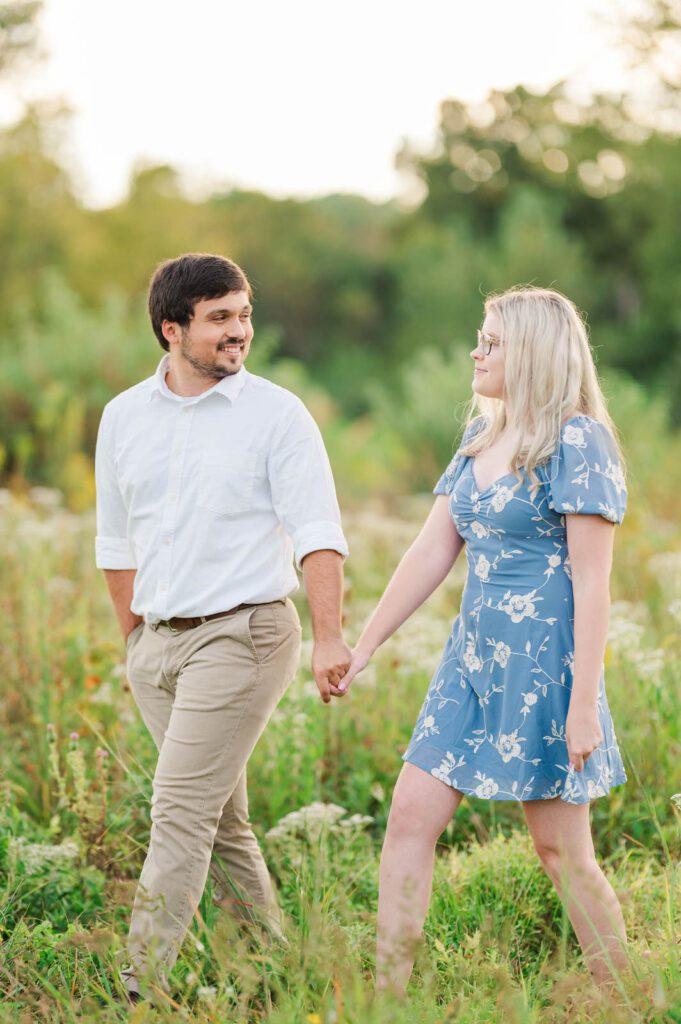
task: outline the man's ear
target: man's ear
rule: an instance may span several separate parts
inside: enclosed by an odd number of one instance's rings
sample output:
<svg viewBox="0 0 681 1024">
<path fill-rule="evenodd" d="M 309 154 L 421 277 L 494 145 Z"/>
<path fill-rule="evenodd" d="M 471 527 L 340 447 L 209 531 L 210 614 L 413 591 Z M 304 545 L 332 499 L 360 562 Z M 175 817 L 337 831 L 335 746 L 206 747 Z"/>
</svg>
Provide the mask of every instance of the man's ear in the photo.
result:
<svg viewBox="0 0 681 1024">
<path fill-rule="evenodd" d="M 181 328 L 179 324 L 175 322 L 167 320 L 163 320 L 161 327 L 161 329 L 164 339 L 170 344 L 175 344 L 179 342 L 181 335 Z"/>
</svg>

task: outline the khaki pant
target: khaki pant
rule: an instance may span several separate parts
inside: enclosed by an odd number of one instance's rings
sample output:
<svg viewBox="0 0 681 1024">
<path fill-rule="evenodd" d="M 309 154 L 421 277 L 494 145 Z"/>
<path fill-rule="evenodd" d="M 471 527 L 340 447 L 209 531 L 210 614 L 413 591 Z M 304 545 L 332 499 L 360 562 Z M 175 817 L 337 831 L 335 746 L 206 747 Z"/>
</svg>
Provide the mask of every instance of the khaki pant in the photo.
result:
<svg viewBox="0 0 681 1024">
<path fill-rule="evenodd" d="M 275 933 L 280 932 L 280 914 L 266 865 L 248 820 L 245 764 L 297 668 L 300 650 L 300 625 L 294 604 L 288 599 L 245 608 L 234 614 L 176 634 L 167 627 L 137 626 L 128 639 L 128 679 L 142 717 L 158 748 L 159 756 L 153 782 L 150 843 L 134 902 L 128 942 L 131 964 L 122 974 L 129 988 L 136 989 L 143 974 L 164 985 L 205 887 L 209 866 L 224 895 L 234 895 L 234 912 L 261 918 Z M 210 864 L 213 852 L 220 862 Z"/>
</svg>

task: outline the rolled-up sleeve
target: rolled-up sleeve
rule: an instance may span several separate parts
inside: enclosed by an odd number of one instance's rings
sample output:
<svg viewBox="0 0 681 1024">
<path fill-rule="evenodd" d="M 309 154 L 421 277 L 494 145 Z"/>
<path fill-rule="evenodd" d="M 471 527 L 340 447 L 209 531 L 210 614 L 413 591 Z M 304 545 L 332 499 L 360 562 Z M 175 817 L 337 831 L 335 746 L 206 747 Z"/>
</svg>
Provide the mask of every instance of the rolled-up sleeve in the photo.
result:
<svg viewBox="0 0 681 1024">
<path fill-rule="evenodd" d="M 96 566 L 101 569 L 136 569 L 136 564 L 127 536 L 127 512 L 119 486 L 113 454 L 113 419 L 110 406 L 106 406 L 99 427 L 95 458 L 96 502 L 96 518 L 97 524 L 95 544 Z"/>
<path fill-rule="evenodd" d="M 326 549 L 336 550 L 345 558 L 348 554 L 348 546 L 342 529 L 340 513 L 331 468 L 320 432 L 315 422 L 303 404 L 299 402 L 285 418 L 275 437 L 268 461 L 268 472 L 274 509 L 293 544 L 296 564 L 300 568 L 302 559 L 312 551 Z"/>
</svg>

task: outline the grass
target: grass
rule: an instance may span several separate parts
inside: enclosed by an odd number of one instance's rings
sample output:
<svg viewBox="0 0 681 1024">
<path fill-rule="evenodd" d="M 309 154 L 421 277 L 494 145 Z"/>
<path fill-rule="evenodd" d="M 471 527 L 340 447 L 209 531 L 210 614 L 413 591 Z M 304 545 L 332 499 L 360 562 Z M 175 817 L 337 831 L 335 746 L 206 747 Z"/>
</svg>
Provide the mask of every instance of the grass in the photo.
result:
<svg viewBox="0 0 681 1024">
<path fill-rule="evenodd" d="M 631 781 L 594 805 L 596 845 L 623 905 L 631 940 L 632 973 L 607 1001 L 592 990 L 573 935 L 527 841 L 518 806 L 467 800 L 439 844 L 433 901 L 407 1002 L 373 1001 L 372 978 L 378 861 L 393 783 L 420 703 L 456 609 L 463 578 L 462 566 L 379 654 L 343 703 L 322 707 L 308 670 L 309 656 L 259 744 L 249 767 L 251 815 L 274 873 L 289 924 L 290 946 L 268 945 L 243 932 L 212 903 L 209 887 L 172 977 L 172 994 L 157 1010 L 141 1004 L 129 1015 L 134 1021 L 263 1022 L 270 1024 L 517 1022 L 681 1021 L 681 818 L 677 794 L 681 789 L 681 525 L 673 513 L 681 462 L 673 442 L 632 458 L 633 511 L 618 534 L 611 639 L 607 654 L 608 695 Z M 0 585 L 2 784 L 0 807 L 0 1022 L 125 1020 L 128 1010 L 114 998 L 132 895 L 146 849 L 150 787 L 156 755 L 126 686 L 123 651 L 102 581 L 93 566 L 93 515 L 67 511 L 56 491 L 37 489 L 20 494 L 0 493 L 0 537 L 5 553 Z M 347 567 L 347 632 L 351 640 L 424 515 L 429 499 L 413 498 L 384 504 L 368 502 L 344 516 L 353 556 Z M 320 803 L 303 818 L 287 814 Z"/>
</svg>

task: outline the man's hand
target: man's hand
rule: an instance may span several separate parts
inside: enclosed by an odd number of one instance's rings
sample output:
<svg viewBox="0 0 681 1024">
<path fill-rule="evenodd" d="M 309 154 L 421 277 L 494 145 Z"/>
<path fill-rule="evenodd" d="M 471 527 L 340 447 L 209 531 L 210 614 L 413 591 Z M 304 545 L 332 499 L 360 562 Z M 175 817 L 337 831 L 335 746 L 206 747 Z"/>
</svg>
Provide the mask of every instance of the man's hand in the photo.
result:
<svg viewBox="0 0 681 1024">
<path fill-rule="evenodd" d="M 339 690 L 337 684 L 345 674 L 350 664 L 351 657 L 350 650 L 341 636 L 334 639 L 315 642 L 313 649 L 311 667 L 323 703 L 329 703 L 332 696 L 343 696 L 343 691 Z"/>
</svg>

